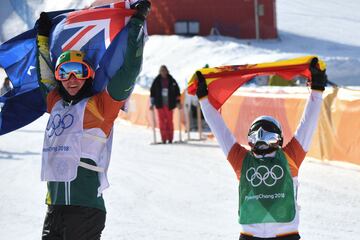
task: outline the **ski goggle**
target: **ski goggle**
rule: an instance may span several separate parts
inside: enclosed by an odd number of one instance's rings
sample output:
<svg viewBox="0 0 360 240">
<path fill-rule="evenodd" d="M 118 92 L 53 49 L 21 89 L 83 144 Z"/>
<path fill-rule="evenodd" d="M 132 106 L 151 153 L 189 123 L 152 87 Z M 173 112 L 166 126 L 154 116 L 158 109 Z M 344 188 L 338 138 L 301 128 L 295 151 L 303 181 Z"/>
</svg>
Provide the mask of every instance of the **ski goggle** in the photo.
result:
<svg viewBox="0 0 360 240">
<path fill-rule="evenodd" d="M 61 64 L 57 67 L 57 68 L 55 72 L 55 78 L 60 81 L 65 81 L 69 79 L 72 74 L 78 79 L 81 80 L 85 80 L 91 77 L 93 77 L 94 73 L 94 72 L 91 67 L 87 64 L 83 62 L 66 62 Z"/>
<path fill-rule="evenodd" d="M 259 143 L 262 143 L 268 146 L 278 145 L 281 140 L 281 136 L 278 133 L 266 131 L 262 126 L 259 128 L 249 133 L 248 137 L 248 141 L 251 147 L 255 146 Z"/>
<path fill-rule="evenodd" d="M 251 127 L 249 131 L 249 135 L 250 134 L 255 131 L 256 131 L 260 128 L 268 132 L 271 132 L 280 134 L 281 132 L 281 130 L 275 125 L 267 121 L 261 121 L 254 123 Z"/>
</svg>

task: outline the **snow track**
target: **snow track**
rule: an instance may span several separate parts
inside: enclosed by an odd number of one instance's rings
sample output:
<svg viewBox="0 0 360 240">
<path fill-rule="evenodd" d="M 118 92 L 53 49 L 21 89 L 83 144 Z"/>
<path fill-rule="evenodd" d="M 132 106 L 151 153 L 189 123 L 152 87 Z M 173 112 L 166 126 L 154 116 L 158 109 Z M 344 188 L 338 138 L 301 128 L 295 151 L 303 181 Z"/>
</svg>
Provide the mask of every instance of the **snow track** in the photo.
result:
<svg viewBox="0 0 360 240">
<path fill-rule="evenodd" d="M 113 240 L 136 240 L 140 239 L 161 240 L 169 239 L 176 240 L 196 240 L 205 239 L 209 240 L 238 239 L 239 227 L 237 223 L 238 185 L 235 175 L 217 144 L 213 141 L 166 145 L 149 145 L 153 138 L 151 129 L 132 125 L 124 121 L 118 121 L 115 128 L 112 158 L 109 171 L 111 187 L 104 194 L 108 212 L 106 226 L 102 239 Z M 45 203 L 46 185 L 40 181 L 40 168 L 43 131 L 46 121 L 46 116 L 21 130 L 2 136 L 0 146 L 0 168 L 2 172 L 0 179 L 0 239 L 39 239 L 46 210 Z M 357 239 L 360 234 L 360 167 L 344 163 L 322 162 L 308 158 L 301 168 L 299 177 L 300 181 L 299 202 L 302 208 L 300 230 L 304 238 L 310 240 L 333 240 L 337 239 L 352 240 Z"/>
</svg>

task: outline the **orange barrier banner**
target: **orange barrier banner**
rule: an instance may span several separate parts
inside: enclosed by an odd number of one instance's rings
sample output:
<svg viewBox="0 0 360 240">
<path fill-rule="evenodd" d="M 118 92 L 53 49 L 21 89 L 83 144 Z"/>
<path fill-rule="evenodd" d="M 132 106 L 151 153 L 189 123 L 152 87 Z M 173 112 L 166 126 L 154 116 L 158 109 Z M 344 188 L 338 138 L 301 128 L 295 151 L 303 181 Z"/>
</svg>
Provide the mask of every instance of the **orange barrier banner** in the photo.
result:
<svg viewBox="0 0 360 240">
<path fill-rule="evenodd" d="M 124 119 L 129 121 L 135 124 L 142 125 L 149 127 L 153 126 L 152 118 L 150 110 L 150 97 L 148 92 L 138 90 L 132 94 L 128 103 L 128 113 L 120 112 L 119 116 Z M 173 111 L 173 117 L 174 129 L 177 130 L 179 129 L 179 113 L 180 111 L 182 126 L 182 130 L 184 130 L 184 121 L 185 117 L 182 109 L 179 111 L 176 107 Z M 159 123 L 157 113 L 156 114 L 156 125 L 158 129 L 158 124 Z"/>
<path fill-rule="evenodd" d="M 278 119 L 282 126 L 284 134 L 284 143 L 286 144 L 293 135 L 302 115 L 307 100 L 310 94 L 308 88 L 304 87 L 260 87 L 256 88 L 239 88 L 225 103 L 220 110 L 227 125 L 241 144 L 247 145 L 247 135 L 248 129 L 252 121 L 257 117 L 261 115 L 269 115 Z M 360 120 L 360 91 L 335 88 L 328 88 L 325 92 L 323 97 L 324 99 L 317 129 L 314 136 L 308 156 L 324 160 L 334 160 L 343 161 L 360 164 Z M 129 104 L 129 112 L 120 114 L 122 117 L 134 123 L 152 127 L 151 117 L 149 109 L 149 93 L 136 91 L 131 97 Z M 177 128 L 178 124 L 179 111 L 175 108 L 174 113 L 174 127 Z M 183 121 L 183 112 L 181 120 Z"/>
</svg>

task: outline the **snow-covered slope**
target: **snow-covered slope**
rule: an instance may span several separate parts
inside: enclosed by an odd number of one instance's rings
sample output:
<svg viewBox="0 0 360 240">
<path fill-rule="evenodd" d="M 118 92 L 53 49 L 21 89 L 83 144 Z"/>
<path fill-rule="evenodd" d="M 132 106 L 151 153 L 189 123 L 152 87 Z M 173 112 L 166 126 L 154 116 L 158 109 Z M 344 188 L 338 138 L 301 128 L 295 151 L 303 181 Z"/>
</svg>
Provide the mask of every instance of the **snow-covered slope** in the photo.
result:
<svg viewBox="0 0 360 240">
<path fill-rule="evenodd" d="M 277 22 L 279 30 L 298 35 L 333 42 L 349 46 L 360 47 L 360 33 L 359 29 L 360 19 L 360 2 L 356 0 L 344 0 L 340 1 L 336 0 L 320 0 L 316 1 L 308 0 L 277 0 Z"/>
<path fill-rule="evenodd" d="M 146 46 L 143 70 L 140 76 L 140 85 L 148 86 L 157 74 L 160 65 L 164 64 L 168 66 L 172 74 L 179 82 L 183 89 L 186 85 L 186 81 L 196 69 L 208 64 L 212 66 L 255 63 L 277 60 L 311 54 L 318 55 L 328 63 L 328 75 L 330 80 L 341 85 L 360 85 L 360 27 L 360 1 L 348 0 L 341 1 L 331 0 L 295 0 L 291 1 L 279 0 L 277 4 L 277 20 L 279 32 L 279 40 L 242 40 L 225 37 L 198 37 L 188 38 L 176 36 L 151 36 Z M 68 8 L 79 8 L 89 5 L 93 0 L 74 1 L 70 0 L 59 1 L 41 0 L 22 1 L 18 0 L 4 0 L 0 9 L 0 42 L 25 30 L 33 25 L 40 12 Z"/>
<path fill-rule="evenodd" d="M 341 1 L 331 0 L 320 0 L 316 1 L 308 0 L 277 0 L 277 21 L 279 33 L 279 40 L 252 40 L 247 41 L 223 37 L 199 37 L 187 38 L 175 36 L 167 37 L 151 36 L 145 51 L 145 65 L 141 76 L 145 79 L 156 74 L 158 69 L 153 67 L 167 64 L 175 77 L 185 86 L 186 81 L 196 68 L 200 68 L 207 63 L 211 66 L 266 62 L 305 55 L 318 55 L 326 61 L 328 65 L 327 72 L 330 80 L 340 85 L 360 85 L 360 1 L 350 0 Z M 142 80 L 146 83 L 151 80 Z"/>
<path fill-rule="evenodd" d="M 108 209 L 106 227 L 103 234 L 103 240 L 138 240 L 142 239 L 155 240 L 213 240 L 238 239 L 239 231 L 237 220 L 238 182 L 234 173 L 216 142 L 194 142 L 187 144 L 159 145 L 150 145 L 152 138 L 152 131 L 143 127 L 135 126 L 120 120 L 115 127 L 112 161 L 109 170 L 110 188 L 105 191 L 105 199 Z M 32 240 L 39 239 L 46 210 L 45 203 L 46 185 L 40 181 L 41 150 L 43 133 L 46 123 L 46 116 L 36 122 L 18 131 L 0 137 L 0 217 L 0 239 L 21 239 Z M 299 197 L 301 220 L 300 231 L 305 240 L 356 240 L 360 234 L 360 167 L 344 164 L 329 164 L 307 159 L 302 166 L 299 175 L 300 186 Z"/>
<path fill-rule="evenodd" d="M 360 47 L 339 44 L 335 42 L 306 37 L 285 32 L 281 32 L 280 39 L 276 40 L 256 41 L 248 41 L 225 37 L 195 37 L 189 38 L 177 36 L 151 36 L 146 45 L 143 70 L 140 75 L 141 79 L 141 85 L 149 85 L 158 72 L 159 66 L 163 64 L 167 65 L 172 74 L 180 83 L 182 87 L 186 87 L 186 82 L 196 69 L 200 68 L 207 64 L 211 66 L 228 65 L 268 62 L 306 55 L 318 55 L 327 62 L 328 68 L 327 72 L 330 80 L 340 85 L 360 85 Z"/>
</svg>

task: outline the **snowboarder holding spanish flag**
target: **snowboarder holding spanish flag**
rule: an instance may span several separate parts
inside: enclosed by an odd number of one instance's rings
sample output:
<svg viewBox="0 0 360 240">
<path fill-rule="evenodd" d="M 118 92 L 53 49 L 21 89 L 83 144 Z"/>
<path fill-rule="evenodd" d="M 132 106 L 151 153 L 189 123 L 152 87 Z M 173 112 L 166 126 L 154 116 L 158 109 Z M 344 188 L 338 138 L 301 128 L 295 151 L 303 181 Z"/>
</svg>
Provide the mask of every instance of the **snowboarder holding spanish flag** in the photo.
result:
<svg viewBox="0 0 360 240">
<path fill-rule="evenodd" d="M 322 102 L 322 96 L 327 80 L 325 70 L 320 69 L 317 57 L 310 62 L 311 81 L 309 81 L 311 92 L 299 125 L 291 141 L 283 147 L 283 137 L 281 125 L 276 119 L 270 116 L 261 116 L 255 119 L 248 130 L 248 140 L 251 150 L 248 150 L 236 142 L 235 138 L 225 124 L 220 114 L 211 104 L 208 99 L 208 87 L 204 77 L 200 71 L 196 72 L 198 84 L 196 94 L 200 100 L 201 108 L 207 122 L 218 141 L 220 146 L 234 170 L 239 181 L 239 205 L 238 214 L 241 227 L 240 240 L 258 240 L 262 239 L 283 240 L 299 240 L 300 236 L 298 231 L 299 221 L 299 208 L 297 204 L 298 172 L 308 150 L 317 124 Z"/>
</svg>

